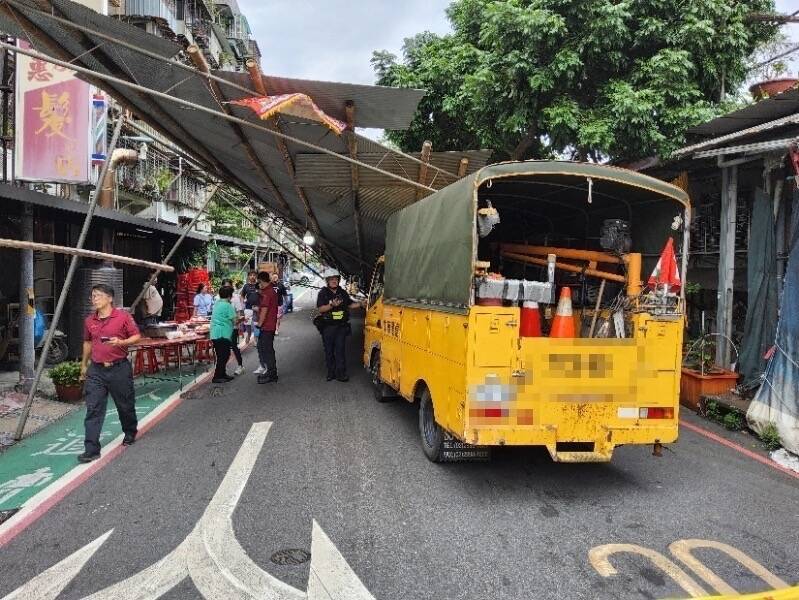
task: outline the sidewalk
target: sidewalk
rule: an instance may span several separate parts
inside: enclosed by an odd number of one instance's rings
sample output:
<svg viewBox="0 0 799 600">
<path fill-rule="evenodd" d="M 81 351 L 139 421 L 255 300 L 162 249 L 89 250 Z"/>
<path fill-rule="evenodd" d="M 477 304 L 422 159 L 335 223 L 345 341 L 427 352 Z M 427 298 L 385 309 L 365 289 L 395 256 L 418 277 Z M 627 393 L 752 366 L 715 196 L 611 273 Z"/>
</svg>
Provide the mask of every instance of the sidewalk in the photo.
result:
<svg viewBox="0 0 799 600">
<path fill-rule="evenodd" d="M 79 465 L 76 458 L 84 450 L 84 419 L 86 410 L 84 405 L 79 405 L 70 413 L 4 451 L 0 455 L 0 524 L 40 491 Z M 136 396 L 136 411 L 140 422 L 166 401 L 180 392 L 180 385 L 178 381 L 144 378 L 137 378 L 135 382 Z M 100 438 L 104 447 L 111 441 L 122 436 L 120 424 L 113 401 L 109 399 L 107 415 Z M 198 371 L 197 378 L 183 375 L 183 390 L 205 375 L 206 371 Z M 69 412 L 69 405 L 62 405 Z"/>
</svg>

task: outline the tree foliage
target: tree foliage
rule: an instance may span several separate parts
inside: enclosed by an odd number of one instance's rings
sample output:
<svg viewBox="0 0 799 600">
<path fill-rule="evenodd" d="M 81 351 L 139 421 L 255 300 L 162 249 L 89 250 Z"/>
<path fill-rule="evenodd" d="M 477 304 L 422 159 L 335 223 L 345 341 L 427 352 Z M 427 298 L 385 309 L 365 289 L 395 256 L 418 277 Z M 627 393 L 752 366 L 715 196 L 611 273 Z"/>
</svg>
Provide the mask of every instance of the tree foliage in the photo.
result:
<svg viewBox="0 0 799 600">
<path fill-rule="evenodd" d="M 212 200 L 209 205 L 207 212 L 208 219 L 211 223 L 211 229 L 213 233 L 230 236 L 236 238 L 246 241 L 255 241 L 259 236 L 259 231 L 248 221 L 227 204 L 217 200 Z"/>
<path fill-rule="evenodd" d="M 745 80 L 747 59 L 755 48 L 774 36 L 775 27 L 746 21 L 747 13 L 773 10 L 773 0 L 473 0 L 455 0 L 447 11 L 454 33 L 442 37 L 426 32 L 405 40 L 402 60 L 385 51 L 374 52 L 372 62 L 380 85 L 421 88 L 428 91 L 409 130 L 389 132 L 388 137 L 405 151 L 418 151 L 427 138 L 437 150 L 492 148 L 497 159 L 544 158 L 564 154 L 583 159 L 606 157 L 620 159 L 670 153 L 682 143 L 687 128 L 719 113 L 721 89 L 733 90 Z"/>
</svg>

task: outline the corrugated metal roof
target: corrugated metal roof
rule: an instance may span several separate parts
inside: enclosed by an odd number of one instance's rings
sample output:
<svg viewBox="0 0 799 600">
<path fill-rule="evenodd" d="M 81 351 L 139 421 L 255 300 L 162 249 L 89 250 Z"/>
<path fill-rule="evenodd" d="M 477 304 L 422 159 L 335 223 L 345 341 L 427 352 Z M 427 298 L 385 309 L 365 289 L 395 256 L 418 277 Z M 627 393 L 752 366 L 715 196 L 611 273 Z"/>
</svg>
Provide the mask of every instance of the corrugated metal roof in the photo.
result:
<svg viewBox="0 0 799 600">
<path fill-rule="evenodd" d="M 326 113 L 338 119 L 346 122 L 345 103 L 350 100 L 355 103 L 355 126 L 365 128 L 380 128 L 398 130 L 407 129 L 415 113 L 418 103 L 425 94 L 424 90 L 321 81 L 307 80 L 265 75 L 263 78 L 265 87 L 270 95 L 294 93 L 306 93 Z M 243 87 L 253 88 L 248 73 L 230 72 L 219 72 L 219 76 Z M 240 93 L 235 99 L 242 97 Z"/>
<path fill-rule="evenodd" d="M 793 88 L 781 94 L 762 100 L 744 108 L 731 112 L 689 129 L 687 133 L 691 135 L 707 137 L 716 137 L 757 126 L 799 112 L 799 88 Z"/>
<path fill-rule="evenodd" d="M 350 165 L 327 155 L 301 152 L 297 155 L 296 162 L 297 180 L 300 185 L 311 187 L 349 187 L 351 180 Z M 453 175 L 447 175 L 429 168 L 427 176 L 426 184 L 436 188 L 441 188 L 456 180 L 461 159 L 465 158 L 469 160 L 467 175 L 486 165 L 491 155 L 489 150 L 457 152 L 432 152 L 430 158 L 430 164 Z M 381 152 L 358 152 L 358 159 L 365 163 L 418 182 L 421 165 L 411 160 L 385 151 Z M 358 167 L 361 188 L 380 187 L 408 187 L 400 181 L 370 170 Z M 411 153 L 418 160 L 422 153 Z"/>
<path fill-rule="evenodd" d="M 294 180 L 290 177 L 274 136 L 251 128 L 241 127 L 244 136 L 290 211 L 288 215 L 258 170 L 251 163 L 234 125 L 225 119 L 138 92 L 115 83 L 102 83 L 102 87 L 129 106 L 139 118 L 163 133 L 228 182 L 241 188 L 257 203 L 287 218 L 287 226 L 302 236 L 310 221 Z M 387 217 L 415 200 L 415 187 L 401 185 L 361 168 L 361 201 L 364 256 L 358 260 L 348 163 L 322 154 L 312 155 L 310 149 L 295 143 L 287 143 L 301 186 L 319 224 L 326 250 L 344 272 L 357 273 L 381 251 Z M 62 47 L 75 64 L 156 90 L 170 90 L 169 94 L 214 110 L 220 110 L 220 103 L 241 97 L 242 91 L 221 84 L 222 98 L 211 93 L 206 76 L 188 73 L 173 63 L 158 60 L 71 29 L 39 15 L 23 11 L 44 36 Z M 299 90 L 311 96 L 323 110 L 340 118 L 346 100 L 355 101 L 357 126 L 401 129 L 411 121 L 422 91 L 267 77 L 266 84 L 273 94 Z M 98 14 L 68 0 L 52 0 L 57 14 L 170 58 L 180 49 L 170 42 L 150 35 L 133 26 Z M 281 131 L 348 157 L 347 141 L 318 123 L 280 117 Z M 416 181 L 419 165 L 411 160 L 386 154 L 386 149 L 371 140 L 358 136 L 359 158 Z M 479 168 L 488 160 L 488 152 L 434 153 L 432 164 L 455 173 L 461 157 L 470 158 L 469 173 Z M 214 71 L 216 75 L 249 88 L 248 75 Z M 0 17 L 0 29 L 25 38 L 17 24 Z M 254 123 L 256 118 L 245 109 L 234 107 L 232 113 Z M 445 183 L 441 175 L 433 179 L 435 171 L 430 169 L 428 179 L 436 188 Z M 35 0 L 22 0 L 33 8 Z"/>
</svg>

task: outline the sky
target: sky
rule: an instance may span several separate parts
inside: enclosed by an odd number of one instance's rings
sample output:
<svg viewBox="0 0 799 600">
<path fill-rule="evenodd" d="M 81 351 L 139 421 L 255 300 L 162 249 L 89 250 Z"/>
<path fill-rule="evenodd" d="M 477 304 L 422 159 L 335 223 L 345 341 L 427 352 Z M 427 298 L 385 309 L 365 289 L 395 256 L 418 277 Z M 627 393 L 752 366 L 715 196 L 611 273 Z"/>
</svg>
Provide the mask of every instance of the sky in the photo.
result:
<svg viewBox="0 0 799 600">
<path fill-rule="evenodd" d="M 375 79 L 370 62 L 372 51 L 386 49 L 400 56 L 403 39 L 425 30 L 441 34 L 448 32 L 450 28 L 444 12 L 450 0 L 326 0 L 238 0 L 239 7 L 247 18 L 262 53 L 262 68 L 265 73 L 290 77 L 356 83 L 373 84 Z"/>
</svg>

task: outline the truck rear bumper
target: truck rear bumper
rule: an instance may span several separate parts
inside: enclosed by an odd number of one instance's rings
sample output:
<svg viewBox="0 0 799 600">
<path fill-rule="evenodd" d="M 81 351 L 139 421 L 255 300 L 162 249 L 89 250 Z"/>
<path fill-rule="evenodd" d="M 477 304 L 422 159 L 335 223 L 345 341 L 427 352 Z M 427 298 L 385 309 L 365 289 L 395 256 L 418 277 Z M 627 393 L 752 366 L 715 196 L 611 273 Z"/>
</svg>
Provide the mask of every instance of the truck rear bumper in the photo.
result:
<svg viewBox="0 0 799 600">
<path fill-rule="evenodd" d="M 472 429 L 466 432 L 462 440 L 470 444 L 484 446 L 546 446 L 553 460 L 559 462 L 607 462 L 611 460 L 614 449 L 622 445 L 649 445 L 657 443 L 665 444 L 675 442 L 678 436 L 678 426 L 676 420 L 659 426 L 605 427 L 585 435 L 565 435 L 554 426 L 532 427 L 505 427 Z"/>
</svg>

